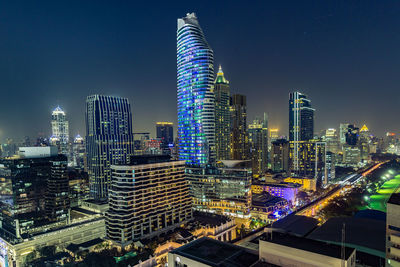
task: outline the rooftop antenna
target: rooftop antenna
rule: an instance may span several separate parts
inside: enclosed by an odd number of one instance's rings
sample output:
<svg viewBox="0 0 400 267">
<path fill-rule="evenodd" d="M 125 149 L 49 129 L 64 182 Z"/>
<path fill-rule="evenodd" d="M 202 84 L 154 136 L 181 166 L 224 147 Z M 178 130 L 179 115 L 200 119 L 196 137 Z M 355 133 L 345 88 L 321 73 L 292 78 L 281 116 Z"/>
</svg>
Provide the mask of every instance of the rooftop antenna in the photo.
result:
<svg viewBox="0 0 400 267">
<path fill-rule="evenodd" d="M 345 223 L 343 223 L 342 230 L 341 250 L 341 254 L 342 264 L 341 262 L 342 267 L 345 267 L 345 259 L 346 261 L 345 256 Z"/>
</svg>

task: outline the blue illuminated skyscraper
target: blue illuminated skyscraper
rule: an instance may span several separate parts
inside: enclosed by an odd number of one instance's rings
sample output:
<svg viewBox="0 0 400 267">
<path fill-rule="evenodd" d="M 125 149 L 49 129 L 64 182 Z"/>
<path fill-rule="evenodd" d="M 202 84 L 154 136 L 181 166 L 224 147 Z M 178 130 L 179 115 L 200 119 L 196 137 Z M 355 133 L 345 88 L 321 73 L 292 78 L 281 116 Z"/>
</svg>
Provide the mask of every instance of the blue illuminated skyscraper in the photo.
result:
<svg viewBox="0 0 400 267">
<path fill-rule="evenodd" d="M 204 165 L 215 160 L 215 118 L 214 109 L 215 98 L 213 90 L 214 80 L 213 52 L 206 40 L 195 14 L 192 13 L 183 18 L 178 19 L 177 36 L 177 78 L 178 126 L 179 148 L 179 156 L 181 160 L 185 160 L 188 165 Z"/>
</svg>

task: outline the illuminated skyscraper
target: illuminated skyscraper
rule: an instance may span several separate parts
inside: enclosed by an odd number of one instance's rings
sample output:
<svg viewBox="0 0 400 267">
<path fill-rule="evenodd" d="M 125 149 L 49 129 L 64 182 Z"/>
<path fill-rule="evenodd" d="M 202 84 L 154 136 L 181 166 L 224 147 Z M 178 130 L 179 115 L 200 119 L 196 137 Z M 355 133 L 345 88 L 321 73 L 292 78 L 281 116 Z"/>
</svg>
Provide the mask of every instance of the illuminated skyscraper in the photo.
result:
<svg viewBox="0 0 400 267">
<path fill-rule="evenodd" d="M 243 160 L 248 159 L 249 155 L 248 139 L 247 130 L 247 115 L 246 96 L 238 94 L 234 94 L 231 98 L 231 108 L 230 106 L 231 114 L 231 159 L 236 160 Z"/>
<path fill-rule="evenodd" d="M 216 116 L 215 120 L 216 146 L 216 158 L 219 160 L 225 160 L 230 159 L 230 129 L 231 125 L 230 102 L 230 91 L 229 82 L 224 76 L 221 66 L 220 65 L 215 82 L 215 112 Z"/>
<path fill-rule="evenodd" d="M 289 141 L 293 141 L 293 168 L 297 170 L 299 168 L 298 164 L 299 162 L 298 158 L 300 157 L 299 153 L 300 149 L 298 146 L 300 141 L 305 141 L 313 139 L 314 131 L 314 110 L 311 106 L 311 101 L 304 94 L 297 92 L 293 92 L 289 94 Z"/>
<path fill-rule="evenodd" d="M 249 125 L 248 133 L 249 139 L 250 151 L 252 163 L 252 171 L 254 176 L 264 176 L 265 172 L 268 168 L 268 136 L 267 119 L 267 115 L 268 114 L 264 113 L 264 120 L 256 119 L 253 123 Z"/>
<path fill-rule="evenodd" d="M 178 19 L 177 26 L 177 86 L 178 120 L 179 154 L 180 160 L 185 160 L 188 165 L 204 165 L 215 160 L 215 98 L 213 89 L 214 83 L 213 51 L 207 42 L 195 14 L 191 12 L 186 17 Z"/>
<path fill-rule="evenodd" d="M 132 120 L 131 107 L 127 98 L 123 98 L 111 96 L 95 95 L 87 96 L 86 105 L 86 139 L 87 165 L 90 187 L 90 197 L 97 200 L 105 200 L 108 196 L 108 189 L 111 177 L 110 165 L 114 164 L 125 164 L 129 163 L 130 156 L 134 155 L 134 139 L 132 131 Z"/>
<path fill-rule="evenodd" d="M 53 110 L 51 119 L 52 135 L 51 140 L 53 140 L 54 145 L 58 145 L 60 153 L 66 155 L 68 154 L 69 132 L 69 124 L 66 118 L 66 114 L 59 106 Z"/>
</svg>

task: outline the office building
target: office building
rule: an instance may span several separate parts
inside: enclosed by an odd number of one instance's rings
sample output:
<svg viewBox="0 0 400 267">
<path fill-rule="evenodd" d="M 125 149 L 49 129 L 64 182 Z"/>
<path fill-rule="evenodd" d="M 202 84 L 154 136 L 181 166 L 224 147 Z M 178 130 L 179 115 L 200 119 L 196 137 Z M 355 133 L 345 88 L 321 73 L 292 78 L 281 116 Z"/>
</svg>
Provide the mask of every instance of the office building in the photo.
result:
<svg viewBox="0 0 400 267">
<path fill-rule="evenodd" d="M 131 107 L 127 98 L 98 95 L 92 95 L 87 97 L 86 104 L 86 134 L 87 170 L 89 175 L 90 193 L 91 198 L 98 200 L 106 200 L 108 196 L 108 188 L 111 177 L 110 165 L 114 164 L 124 164 L 129 163 L 129 159 L 134 153 L 134 141 L 132 129 L 132 120 Z"/>
<path fill-rule="evenodd" d="M 246 96 L 238 94 L 234 94 L 231 98 L 231 104 L 230 108 L 231 112 L 231 160 L 244 160 L 249 159 L 249 151 L 247 129 L 247 113 Z"/>
<path fill-rule="evenodd" d="M 309 177 L 318 180 L 323 176 L 326 168 L 325 163 L 326 165 L 326 143 L 318 140 L 311 140 L 307 141 L 299 141 L 297 142 L 291 141 L 289 145 L 289 151 L 290 167 L 291 173 L 297 176 L 303 177 Z M 298 156 L 296 156 L 296 151 L 297 153 Z"/>
<path fill-rule="evenodd" d="M 215 124 L 216 152 L 216 156 L 217 160 L 229 160 L 231 155 L 230 148 L 231 121 L 230 106 L 230 92 L 229 81 L 225 77 L 220 65 L 215 81 L 214 85 L 215 101 Z"/>
<path fill-rule="evenodd" d="M 214 84 L 214 63 L 213 52 L 206 39 L 195 14 L 190 12 L 186 17 L 178 19 L 177 32 L 177 84 L 178 120 L 179 154 L 179 158 L 190 165 L 204 165 L 215 160 L 215 98 L 213 90 Z"/>
<path fill-rule="evenodd" d="M 72 146 L 72 166 L 77 169 L 80 170 L 84 170 L 85 168 L 86 149 L 84 139 L 78 134 L 74 139 Z"/>
<path fill-rule="evenodd" d="M 273 142 L 279 139 L 279 129 L 277 128 L 269 128 L 268 131 L 269 129 L 268 145 L 269 153 L 271 150 L 272 146 L 272 142 Z"/>
<path fill-rule="evenodd" d="M 314 114 L 315 110 L 311 106 L 311 101 L 304 94 L 297 92 L 293 92 L 289 94 L 289 141 L 306 141 L 314 138 Z"/>
<path fill-rule="evenodd" d="M 336 129 L 330 128 L 326 130 L 323 137 L 324 137 L 324 141 L 326 142 L 327 151 L 333 152 L 334 153 L 338 153 L 339 151 L 339 139 L 336 132 Z"/>
<path fill-rule="evenodd" d="M 289 171 L 289 143 L 290 142 L 285 139 L 279 139 L 273 142 L 272 141 L 271 153 L 270 158 L 272 171 L 277 172 L 285 172 Z"/>
<path fill-rule="evenodd" d="M 400 193 L 396 192 L 392 194 L 387 203 L 386 224 L 386 266 L 400 266 Z"/>
<path fill-rule="evenodd" d="M 106 231 L 108 239 L 123 247 L 138 239 L 150 237 L 171 230 L 192 218 L 192 201 L 189 195 L 189 189 L 187 180 L 185 178 L 185 161 L 170 161 L 169 155 L 149 156 L 135 156 L 131 158 L 130 165 L 112 165 L 112 178 L 109 197 L 109 208 L 106 214 Z"/>
<path fill-rule="evenodd" d="M 193 200 L 193 209 L 206 212 L 213 212 L 230 216 L 247 219 L 249 218 L 249 214 L 251 202 L 251 182 L 252 178 L 251 169 L 247 161 L 234 161 L 228 160 L 222 162 L 223 166 L 218 167 L 190 168 L 186 168 L 186 177 L 189 182 L 191 196 Z"/>
<path fill-rule="evenodd" d="M 249 125 L 248 130 L 248 137 L 250 149 L 250 153 L 252 164 L 252 171 L 254 177 L 263 177 L 265 173 L 268 168 L 268 135 L 267 120 L 267 116 L 265 112 L 263 120 L 258 119 L 254 120 L 252 124 Z"/>
<path fill-rule="evenodd" d="M 361 152 L 359 148 L 360 147 L 348 145 L 346 144 L 347 145 L 343 145 L 343 159 L 342 163 L 346 166 L 357 166 L 361 161 Z"/>
<path fill-rule="evenodd" d="M 347 130 L 345 133 L 346 143 L 346 144 L 350 146 L 354 146 L 358 145 L 359 139 L 359 128 L 353 125 L 348 125 Z"/>
<path fill-rule="evenodd" d="M 69 145 L 69 123 L 67 119 L 66 118 L 66 114 L 59 106 L 53 110 L 51 118 L 52 137 L 50 138 L 52 139 L 54 144 L 58 144 L 59 148 L 59 151 L 61 154 L 68 155 Z"/>
<path fill-rule="evenodd" d="M 17 156 L 10 158 L 0 159 L 0 194 L 1 198 L 0 205 L 0 236 L 13 242 L 28 237 L 45 224 L 56 222 L 62 222 L 67 224 L 70 205 L 68 194 L 67 159 L 65 155 L 53 153 L 49 150 L 45 154 L 42 148 L 21 148 L 23 151 L 30 150 L 30 153 L 25 154 L 22 152 L 19 154 L 28 156 Z M 37 149 L 38 154 L 32 153 L 33 149 Z"/>
<path fill-rule="evenodd" d="M 173 146 L 174 140 L 173 127 L 173 123 L 171 122 L 157 122 L 156 125 L 156 138 L 160 140 L 161 140 L 162 151 L 164 155 L 165 154 L 169 155 L 171 154 L 171 150 L 169 149 Z"/>
</svg>

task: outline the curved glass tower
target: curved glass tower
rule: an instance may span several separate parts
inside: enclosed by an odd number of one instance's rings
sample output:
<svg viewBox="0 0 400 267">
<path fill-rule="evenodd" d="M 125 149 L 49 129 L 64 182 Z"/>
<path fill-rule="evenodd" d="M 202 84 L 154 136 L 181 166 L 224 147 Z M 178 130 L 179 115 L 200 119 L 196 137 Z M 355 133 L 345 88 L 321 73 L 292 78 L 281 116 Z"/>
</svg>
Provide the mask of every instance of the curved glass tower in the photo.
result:
<svg viewBox="0 0 400 267">
<path fill-rule="evenodd" d="M 192 13 L 183 18 L 178 19 L 177 36 L 177 88 L 178 118 L 179 157 L 190 165 L 205 165 L 215 159 L 215 121 L 214 106 L 215 98 L 213 90 L 214 79 L 213 52 L 211 48 L 208 44 L 195 14 Z"/>
</svg>

